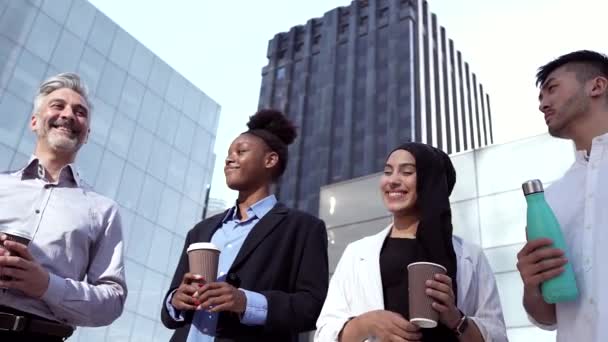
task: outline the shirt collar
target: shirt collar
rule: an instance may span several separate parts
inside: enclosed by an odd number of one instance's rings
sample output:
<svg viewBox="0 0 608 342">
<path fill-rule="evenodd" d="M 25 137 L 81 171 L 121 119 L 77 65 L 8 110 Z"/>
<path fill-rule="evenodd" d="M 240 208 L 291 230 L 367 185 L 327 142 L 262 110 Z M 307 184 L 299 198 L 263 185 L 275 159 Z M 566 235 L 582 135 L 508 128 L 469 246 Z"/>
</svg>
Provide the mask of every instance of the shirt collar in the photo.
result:
<svg viewBox="0 0 608 342">
<path fill-rule="evenodd" d="M 593 146 L 602 145 L 608 145 L 608 133 L 604 133 L 606 134 L 599 135 L 592 139 L 592 148 L 593 150 Z M 585 160 L 585 162 L 589 160 L 589 156 L 587 151 L 583 150 L 577 150 L 576 153 L 576 160 L 580 162 Z"/>
<path fill-rule="evenodd" d="M 252 214 L 259 219 L 265 216 L 276 204 L 277 200 L 275 195 L 270 195 L 260 200 L 247 209 L 248 214 Z M 224 223 L 231 219 L 236 221 L 237 217 L 238 200 L 237 203 L 227 212 L 222 221 Z M 252 215 L 248 215 L 251 217 Z"/>
<path fill-rule="evenodd" d="M 39 159 L 34 155 L 32 155 L 29 160 L 25 167 L 20 171 L 22 180 L 39 178 L 42 179 L 46 179 L 44 175 L 45 171 L 44 167 L 39 163 Z M 57 182 L 58 184 L 65 181 L 74 183 L 78 187 L 80 187 L 80 177 L 75 165 L 72 163 L 63 167 L 59 174 L 59 179 Z"/>
</svg>

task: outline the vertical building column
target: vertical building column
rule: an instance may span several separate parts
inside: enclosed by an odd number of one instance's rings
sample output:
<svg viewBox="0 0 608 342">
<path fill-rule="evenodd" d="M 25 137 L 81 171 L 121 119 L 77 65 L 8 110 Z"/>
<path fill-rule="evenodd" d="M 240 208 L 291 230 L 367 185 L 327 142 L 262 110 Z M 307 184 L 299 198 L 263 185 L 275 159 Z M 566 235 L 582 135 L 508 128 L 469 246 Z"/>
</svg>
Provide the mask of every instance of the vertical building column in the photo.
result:
<svg viewBox="0 0 608 342">
<path fill-rule="evenodd" d="M 469 109 L 467 103 L 468 96 L 468 92 L 466 86 L 466 74 L 464 69 L 464 65 L 462 59 L 461 51 L 457 51 L 457 60 L 459 80 L 459 87 L 460 93 L 459 97 L 460 107 L 460 111 L 462 119 L 463 127 L 462 133 L 463 139 L 463 150 L 467 150 L 472 148 L 472 144 L 470 138 L 470 114 Z"/>
<path fill-rule="evenodd" d="M 416 82 L 414 101 L 416 101 L 416 111 L 415 128 L 416 134 L 413 141 L 426 142 L 427 138 L 426 129 L 426 121 L 427 103 L 426 99 L 427 95 L 426 86 L 426 65 L 425 54 L 424 52 L 426 47 L 425 40 L 425 35 L 426 29 L 424 26 L 426 13 L 424 10 L 424 0 L 417 0 L 416 31 Z"/>
<path fill-rule="evenodd" d="M 473 106 L 472 110 L 473 114 L 473 131 L 475 134 L 475 148 L 478 148 L 482 146 L 482 130 L 480 113 L 479 109 L 479 105 L 478 88 L 476 74 L 472 72 L 472 85 L 471 83 L 473 98 Z"/>
<path fill-rule="evenodd" d="M 409 53 L 407 57 L 409 60 L 409 90 L 408 88 L 410 103 L 410 140 L 416 141 L 420 141 L 420 134 L 421 130 L 420 125 L 421 102 L 420 87 L 421 71 L 420 64 L 421 57 L 420 50 L 420 15 L 419 15 L 421 0 L 410 0 L 407 4 L 410 8 L 408 12 L 411 18 L 408 21 L 408 31 L 407 40 L 409 45 L 408 48 Z M 402 83 L 401 87 L 405 86 Z"/>
<path fill-rule="evenodd" d="M 400 60 L 399 53 L 400 41 L 406 40 L 410 37 L 400 37 L 400 5 L 398 1 L 389 1 L 388 37 L 388 44 L 387 59 L 388 63 L 387 84 L 387 124 L 386 129 L 387 145 L 389 150 L 397 146 L 401 143 L 399 140 L 399 132 L 404 126 L 400 119 L 400 111 L 406 111 L 407 108 L 399 108 L 399 92 L 400 84 L 407 84 L 409 80 L 399 80 L 399 65 L 403 63 L 408 63 L 409 61 Z"/>
<path fill-rule="evenodd" d="M 374 166 L 376 159 L 376 129 L 375 131 L 376 123 L 376 92 L 377 88 L 376 69 L 377 40 L 376 21 L 376 0 L 369 0 L 367 7 L 367 15 L 359 13 L 359 26 L 363 26 L 367 31 L 367 40 L 368 46 L 366 60 L 367 58 L 365 97 L 365 123 L 363 153 L 364 170 L 369 173 L 376 169 Z"/>
<path fill-rule="evenodd" d="M 269 41 L 267 52 L 268 63 L 269 64 L 262 69 L 262 86 L 260 90 L 260 94 L 258 107 L 259 109 L 271 106 L 273 98 L 275 83 L 275 71 L 277 60 L 278 49 L 277 47 L 279 39 L 279 34 L 276 34 L 273 39 Z"/>
<path fill-rule="evenodd" d="M 469 148 L 473 149 L 477 147 L 475 141 L 474 119 L 472 93 L 471 80 L 471 76 L 469 66 L 465 61 L 464 66 L 465 88 L 466 102 L 466 110 L 467 126 L 467 130 L 469 142 Z"/>
<path fill-rule="evenodd" d="M 354 128 L 356 123 L 354 119 L 355 115 L 354 110 L 356 95 L 356 58 L 358 30 L 358 7 L 356 1 L 352 1 L 350 7 L 350 12 L 347 45 L 346 70 L 344 114 L 344 154 L 344 179 L 351 179 L 353 176 L 353 166 L 355 161 L 352 141 L 358 138 L 353 136 Z"/>
<path fill-rule="evenodd" d="M 303 66 L 302 75 L 295 75 L 294 79 L 301 78 L 300 94 L 292 94 L 291 98 L 296 98 L 295 104 L 290 104 L 290 113 L 294 123 L 299 129 L 299 136 L 290 147 L 290 162 L 288 171 L 294 179 L 290 180 L 286 179 L 284 183 L 294 184 L 287 189 L 284 195 L 282 191 L 280 196 L 285 196 L 292 200 L 293 207 L 297 206 L 300 195 L 299 185 L 302 178 L 302 164 L 304 152 L 304 143 L 303 138 L 305 126 L 304 121 L 307 114 L 307 101 L 310 95 L 309 90 L 312 48 L 312 23 L 310 20 L 303 29 L 302 64 Z"/>
<path fill-rule="evenodd" d="M 275 80 L 275 93 L 272 107 L 285 113 L 289 116 L 293 118 L 289 111 L 291 87 L 293 80 L 293 68 L 295 37 L 296 30 L 294 26 L 288 33 L 284 33 L 280 35 L 279 54 L 280 58 L 275 66 L 274 74 Z"/>
<path fill-rule="evenodd" d="M 444 27 L 441 27 L 440 31 L 441 53 L 442 86 L 443 96 L 442 95 L 443 109 L 443 117 L 445 118 L 443 126 L 443 135 L 445 152 L 450 154 L 455 152 L 454 145 L 455 147 L 454 130 L 455 132 L 452 104 L 453 102 L 451 85 L 452 85 L 453 74 L 451 69 L 451 65 L 449 57 L 448 43 L 446 37 L 446 31 Z"/>
<path fill-rule="evenodd" d="M 432 99 L 434 108 L 430 114 L 433 140 L 432 141 L 432 145 L 445 151 L 445 138 L 443 134 L 445 131 L 445 114 L 443 111 L 443 76 L 441 64 L 442 55 L 441 52 L 441 41 L 439 37 L 439 27 L 435 13 L 431 14 L 431 30 L 432 34 L 430 40 L 430 46 L 429 48 L 432 56 L 429 62 L 432 66 L 431 78 L 433 82 L 432 93 L 433 94 Z"/>
<path fill-rule="evenodd" d="M 421 62 L 423 66 L 424 94 L 421 100 L 425 103 L 425 110 L 419 114 L 423 117 L 421 117 L 423 135 L 421 142 L 433 145 L 435 144 L 434 137 L 434 127 L 433 123 L 435 112 L 434 74 L 432 58 L 433 54 L 432 21 L 430 13 L 428 9 L 428 1 L 423 1 L 422 25 L 423 29 L 423 45 L 422 49 Z"/>
<path fill-rule="evenodd" d="M 487 121 L 486 101 L 486 99 L 483 88 L 483 86 L 480 82 L 479 87 L 479 97 L 481 104 L 481 111 L 483 131 L 483 142 L 484 146 L 488 145 L 489 135 L 489 130 L 488 132 L 489 124 Z"/>
<path fill-rule="evenodd" d="M 425 130 L 426 138 L 423 142 L 428 144 L 435 145 L 436 144 L 435 137 L 436 139 L 433 120 L 434 121 L 436 113 L 435 102 L 435 91 L 433 53 L 433 31 L 431 15 L 428 9 L 428 2 L 424 0 L 424 28 L 426 32 L 424 42 L 424 61 L 425 71 L 424 75 L 425 81 L 425 96 L 424 100 L 426 104 L 426 111 L 423 113 L 426 126 Z"/>
<path fill-rule="evenodd" d="M 487 115 L 488 119 L 489 135 L 489 143 L 492 144 L 494 143 L 493 132 L 493 127 L 491 111 L 490 98 L 488 94 L 486 94 L 486 99 Z"/>
<path fill-rule="evenodd" d="M 336 69 L 336 57 L 338 25 L 338 11 L 333 11 L 327 12 L 323 18 L 321 60 L 319 74 L 322 86 L 320 98 L 320 107 L 318 115 L 318 131 L 317 135 L 318 147 L 318 167 L 320 186 L 330 183 L 330 174 L 331 162 L 330 158 L 333 147 L 331 144 L 331 134 L 333 130 L 332 123 L 332 118 L 334 114 L 334 105 Z"/>
<path fill-rule="evenodd" d="M 455 129 L 454 133 L 455 139 L 455 152 L 460 152 L 465 150 L 464 145 L 463 123 L 463 119 L 461 111 L 461 105 L 460 96 L 461 92 L 460 73 L 460 66 L 456 58 L 454 48 L 454 44 L 451 38 L 449 42 L 450 65 L 452 70 L 452 75 L 451 79 L 453 104 L 452 110 L 455 123 Z"/>
</svg>

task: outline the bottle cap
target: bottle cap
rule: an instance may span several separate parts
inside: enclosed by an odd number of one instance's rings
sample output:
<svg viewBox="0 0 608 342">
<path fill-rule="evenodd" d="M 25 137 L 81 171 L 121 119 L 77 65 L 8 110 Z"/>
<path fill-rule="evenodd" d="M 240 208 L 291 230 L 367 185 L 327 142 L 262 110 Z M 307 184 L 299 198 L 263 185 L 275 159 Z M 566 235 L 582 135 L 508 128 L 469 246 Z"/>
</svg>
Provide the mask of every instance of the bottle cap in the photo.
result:
<svg viewBox="0 0 608 342">
<path fill-rule="evenodd" d="M 522 184 L 522 188 L 524 195 L 529 195 L 535 193 L 542 192 L 544 191 L 542 182 L 537 179 L 533 179 L 535 180 L 530 180 L 525 182 Z"/>
</svg>

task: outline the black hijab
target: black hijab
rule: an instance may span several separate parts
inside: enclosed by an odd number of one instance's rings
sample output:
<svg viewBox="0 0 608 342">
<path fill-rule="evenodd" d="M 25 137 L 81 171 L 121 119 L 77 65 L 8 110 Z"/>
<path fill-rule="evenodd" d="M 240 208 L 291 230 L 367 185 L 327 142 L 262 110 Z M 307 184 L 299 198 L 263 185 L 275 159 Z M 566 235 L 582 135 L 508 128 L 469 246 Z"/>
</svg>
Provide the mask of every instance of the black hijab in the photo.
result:
<svg viewBox="0 0 608 342">
<path fill-rule="evenodd" d="M 414 156 L 416 163 L 416 181 L 417 201 L 416 205 L 419 212 L 420 218 L 416 236 L 419 248 L 418 255 L 418 260 L 433 262 L 446 267 L 448 276 L 452 279 L 453 291 L 457 299 L 457 262 L 452 240 L 453 230 L 451 219 L 451 210 L 449 197 L 454 187 L 456 179 L 456 173 L 450 158 L 445 152 L 426 144 L 410 142 L 401 145 L 391 152 L 398 150 L 406 150 Z M 444 329 L 443 333 L 447 334 L 445 341 L 450 341 L 454 334 Z"/>
</svg>

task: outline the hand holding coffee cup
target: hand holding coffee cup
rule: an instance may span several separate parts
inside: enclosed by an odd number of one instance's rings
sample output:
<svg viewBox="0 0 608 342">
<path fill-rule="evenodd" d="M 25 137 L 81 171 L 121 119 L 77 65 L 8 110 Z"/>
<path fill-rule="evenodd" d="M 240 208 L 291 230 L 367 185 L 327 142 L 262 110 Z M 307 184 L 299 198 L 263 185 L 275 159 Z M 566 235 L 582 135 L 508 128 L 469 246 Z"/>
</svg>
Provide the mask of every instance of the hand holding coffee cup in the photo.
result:
<svg viewBox="0 0 608 342">
<path fill-rule="evenodd" d="M 195 310 L 201 304 L 198 300 L 199 295 L 198 290 L 207 283 L 216 281 L 220 250 L 213 243 L 193 243 L 187 248 L 187 252 L 190 272 L 185 274 L 180 285 L 171 299 L 171 303 L 175 309 L 182 311 Z"/>
<path fill-rule="evenodd" d="M 39 263 L 35 259 L 28 248 L 29 240 L 31 239 L 12 233 L 3 232 L 0 237 L 0 242 L 10 255 L 3 255 L 0 259 L 0 288 L 12 289 L 21 291 L 25 295 L 34 298 L 40 298 L 45 294 L 48 289 L 50 278 L 49 272 Z"/>
<path fill-rule="evenodd" d="M 0 234 L 0 256 L 14 256 L 17 254 L 13 251 L 12 251 L 4 246 L 4 241 L 12 241 L 17 242 L 26 246 L 28 246 L 30 242 L 31 238 L 27 234 L 15 231 L 10 232 L 8 231 L 2 231 Z M 0 275 L 0 281 L 8 281 L 12 280 L 12 277 L 3 275 Z"/>
<path fill-rule="evenodd" d="M 213 243 L 194 243 L 189 246 L 187 250 L 189 259 L 190 272 L 200 276 L 200 278 L 192 282 L 199 287 L 196 292 L 192 295 L 195 301 L 196 308 L 216 312 L 229 311 L 239 313 L 244 313 L 246 305 L 246 297 L 243 291 L 226 282 L 217 282 L 217 275 L 220 251 Z"/>
<path fill-rule="evenodd" d="M 10 253 L 10 250 L 4 248 L 4 241 L 14 241 L 22 244 L 26 246 L 28 246 L 31 240 L 31 238 L 28 234 L 20 232 L 14 231 L 0 231 L 0 244 L 3 248 L 4 249 Z"/>
<path fill-rule="evenodd" d="M 455 303 L 455 296 L 452 285 L 452 279 L 445 274 L 435 274 L 433 280 L 427 280 L 426 283 L 427 287 L 426 294 L 435 300 L 432 304 L 432 307 L 439 312 L 439 321 L 451 329 L 455 329 L 462 317 L 462 315 Z"/>
<path fill-rule="evenodd" d="M 384 310 L 373 310 L 362 314 L 349 320 L 343 328 L 343 332 L 348 329 L 352 332 L 360 332 L 371 340 L 376 341 L 413 341 L 421 341 L 422 334 L 418 326 L 408 321 L 401 315 L 395 312 Z M 358 333 L 354 333 L 356 337 Z"/>
<path fill-rule="evenodd" d="M 224 281 L 218 282 L 210 282 L 199 288 L 199 289 L 195 295 L 196 303 L 199 304 L 198 309 L 206 310 L 210 312 L 222 312 L 226 311 L 241 314 L 245 313 L 247 300 L 244 291 Z"/>
<path fill-rule="evenodd" d="M 180 285 L 174 294 L 171 300 L 171 304 L 176 310 L 183 311 L 195 310 L 199 304 L 195 301 L 197 301 L 195 294 L 200 286 L 203 285 L 198 283 L 202 280 L 202 276 L 196 274 L 190 273 L 186 273 L 183 277 Z"/>
</svg>

